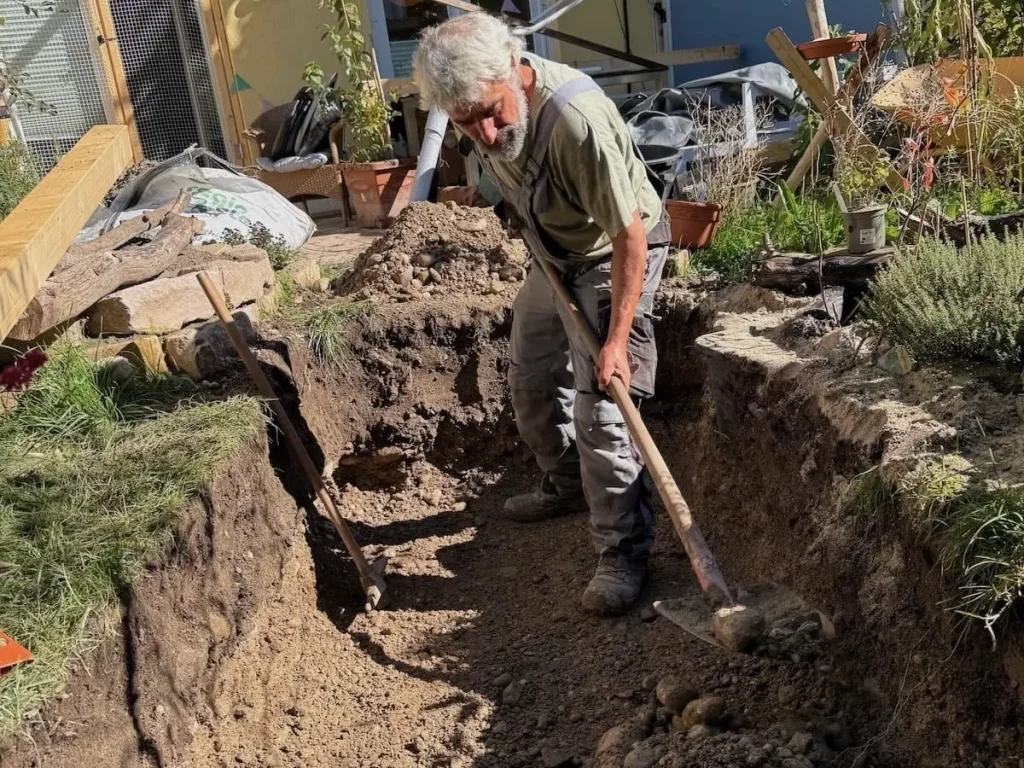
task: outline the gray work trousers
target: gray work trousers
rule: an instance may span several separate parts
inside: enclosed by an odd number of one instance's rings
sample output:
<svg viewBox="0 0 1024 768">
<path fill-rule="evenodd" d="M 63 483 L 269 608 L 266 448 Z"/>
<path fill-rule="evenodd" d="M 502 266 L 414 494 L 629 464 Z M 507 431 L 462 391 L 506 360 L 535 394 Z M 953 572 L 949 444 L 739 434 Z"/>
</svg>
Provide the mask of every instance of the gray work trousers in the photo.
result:
<svg viewBox="0 0 1024 768">
<path fill-rule="evenodd" d="M 562 314 L 542 268 L 533 265 L 514 302 L 509 377 L 512 403 L 521 437 L 531 450 L 548 480 L 563 494 L 578 494 L 581 486 L 590 510 L 590 529 L 597 552 L 641 557 L 647 555 L 653 540 L 653 486 L 617 405 L 597 387 L 592 363 L 581 338 L 575 333 L 571 319 Z M 653 303 L 669 248 L 652 246 L 649 250 L 645 280 L 628 343 L 631 372 L 631 393 L 636 401 L 653 395 L 657 360 L 652 321 Z M 611 264 L 609 259 L 565 279 L 582 312 L 603 342 L 607 334 L 611 305 Z"/>
</svg>

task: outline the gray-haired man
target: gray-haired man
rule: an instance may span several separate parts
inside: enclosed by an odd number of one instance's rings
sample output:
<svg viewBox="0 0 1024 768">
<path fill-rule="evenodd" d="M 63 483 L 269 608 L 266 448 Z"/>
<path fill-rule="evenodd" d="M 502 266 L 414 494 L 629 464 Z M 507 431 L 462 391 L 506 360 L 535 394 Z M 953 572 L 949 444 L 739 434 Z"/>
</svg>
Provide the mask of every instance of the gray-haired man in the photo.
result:
<svg viewBox="0 0 1024 768">
<path fill-rule="evenodd" d="M 413 63 L 424 106 L 445 109 L 460 132 L 470 138 L 488 176 L 502 193 L 504 210 L 521 232 L 534 257 L 554 263 L 603 343 L 600 358 L 592 364 L 569 319 L 561 315 L 542 270 L 532 268 L 515 301 L 509 374 L 512 402 L 521 436 L 533 452 L 545 476 L 536 492 L 508 499 L 504 514 L 515 521 L 530 522 L 589 507 L 592 536 L 600 557 L 597 571 L 583 595 L 584 608 L 604 615 L 624 612 L 637 599 L 644 580 L 653 533 L 651 484 L 620 413 L 605 391 L 612 376 L 619 376 L 638 400 L 653 395 L 656 356 L 651 315 L 669 239 L 656 182 L 639 156 L 614 105 L 589 78 L 572 68 L 523 53 L 522 44 L 499 19 L 471 12 L 424 32 Z"/>
</svg>

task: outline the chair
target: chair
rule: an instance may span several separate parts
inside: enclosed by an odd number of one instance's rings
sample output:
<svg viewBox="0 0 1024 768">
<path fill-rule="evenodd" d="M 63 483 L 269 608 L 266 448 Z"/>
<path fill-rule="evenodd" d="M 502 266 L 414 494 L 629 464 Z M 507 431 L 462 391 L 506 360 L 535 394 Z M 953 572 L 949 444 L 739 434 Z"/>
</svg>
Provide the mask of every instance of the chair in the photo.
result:
<svg viewBox="0 0 1024 768">
<path fill-rule="evenodd" d="M 331 129 L 329 136 L 330 158 L 327 164 L 318 168 L 279 172 L 258 168 L 257 178 L 288 199 L 306 196 L 331 198 L 339 202 L 346 223 L 348 219 L 348 202 L 341 170 L 339 145 L 342 139 L 343 123 L 339 121 Z M 270 157 L 274 140 L 291 107 L 289 103 L 272 108 L 255 119 L 245 135 L 255 148 L 259 157 Z"/>
</svg>

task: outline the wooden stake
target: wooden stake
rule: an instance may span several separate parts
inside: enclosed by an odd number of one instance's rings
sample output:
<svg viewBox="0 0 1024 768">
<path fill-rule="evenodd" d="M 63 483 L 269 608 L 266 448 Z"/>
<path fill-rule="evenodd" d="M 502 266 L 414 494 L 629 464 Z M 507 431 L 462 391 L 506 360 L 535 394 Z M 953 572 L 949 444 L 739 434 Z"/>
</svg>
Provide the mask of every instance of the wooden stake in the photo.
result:
<svg viewBox="0 0 1024 768">
<path fill-rule="evenodd" d="M 245 156 L 243 148 L 246 143 L 244 132 L 247 128 L 230 92 L 232 78 L 229 74 L 229 44 L 222 25 L 218 23 L 214 10 L 214 5 L 219 5 L 220 0 L 199 0 L 202 24 L 206 41 L 209 48 L 211 64 L 213 68 L 212 77 L 219 107 L 222 126 L 228 138 L 228 159 L 237 164 L 246 164 Z"/>
<path fill-rule="evenodd" d="M 806 8 L 812 34 L 815 40 L 828 39 L 831 35 L 828 24 L 823 0 L 806 0 Z M 820 76 L 831 93 L 835 94 L 838 89 L 839 80 L 837 68 L 834 58 L 830 57 L 821 60 Z"/>
<path fill-rule="evenodd" d="M 857 145 L 856 151 L 873 163 L 879 150 L 852 119 L 844 107 L 836 102 L 835 95 L 829 92 L 824 84 L 815 74 L 789 38 L 781 28 L 775 28 L 767 35 L 766 42 L 822 115 L 824 120 L 831 123 L 836 130 L 851 133 Z M 903 188 L 904 179 L 892 165 L 888 163 L 887 183 L 891 190 L 899 190 Z"/>
</svg>

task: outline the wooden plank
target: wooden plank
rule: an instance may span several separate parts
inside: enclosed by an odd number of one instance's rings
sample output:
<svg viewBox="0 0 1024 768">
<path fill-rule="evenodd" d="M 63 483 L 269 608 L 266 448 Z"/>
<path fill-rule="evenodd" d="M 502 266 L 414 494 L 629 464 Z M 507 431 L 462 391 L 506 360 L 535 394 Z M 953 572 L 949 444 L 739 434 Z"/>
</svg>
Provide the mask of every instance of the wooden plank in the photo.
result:
<svg viewBox="0 0 1024 768">
<path fill-rule="evenodd" d="M 844 107 L 836 102 L 835 95 L 829 92 L 826 86 L 816 75 L 807 62 L 800 54 L 780 26 L 770 31 L 766 38 L 766 42 L 800 87 L 826 120 L 830 121 L 835 129 L 851 133 L 856 143 L 856 151 L 867 160 L 875 158 L 879 150 L 852 119 Z M 894 167 L 889 163 L 887 183 L 891 190 L 903 190 L 904 179 Z"/>
<path fill-rule="evenodd" d="M 201 0 L 209 11 L 208 19 L 212 25 L 214 34 L 211 38 L 211 48 L 213 39 L 218 40 L 219 54 L 223 71 L 222 82 L 227 93 L 227 103 L 231 105 L 230 112 L 235 132 L 238 137 L 238 153 L 244 165 L 255 165 L 252 143 L 241 139 L 248 127 L 240 94 L 231 90 L 231 85 L 237 72 L 234 61 L 229 39 L 226 32 L 226 26 L 223 8 L 223 0 Z"/>
<path fill-rule="evenodd" d="M 243 146 L 247 143 L 243 135 L 247 127 L 237 113 L 230 91 L 231 78 L 228 74 L 227 57 L 225 53 L 228 43 L 215 17 L 213 7 L 220 0 L 199 0 L 200 11 L 204 37 L 209 49 L 210 59 L 213 68 L 212 79 L 216 93 L 221 125 L 227 136 L 228 158 L 233 163 L 244 164 Z"/>
<path fill-rule="evenodd" d="M 742 48 L 737 44 L 727 44 L 665 51 L 648 54 L 646 58 L 665 66 L 685 65 L 706 62 L 729 60 L 739 58 Z"/>
<path fill-rule="evenodd" d="M 92 23 L 96 38 L 99 42 L 101 64 L 110 88 L 110 102 L 114 122 L 128 127 L 134 161 L 139 164 L 144 158 L 142 147 L 127 82 L 113 18 L 109 5 L 109 0 L 89 0 L 84 3 Z"/>
<path fill-rule="evenodd" d="M 22 201 L 0 225 L 0 341 L 6 336 L 116 180 L 132 162 L 132 143 L 127 126 L 95 126 L 76 144 Z"/>
</svg>

